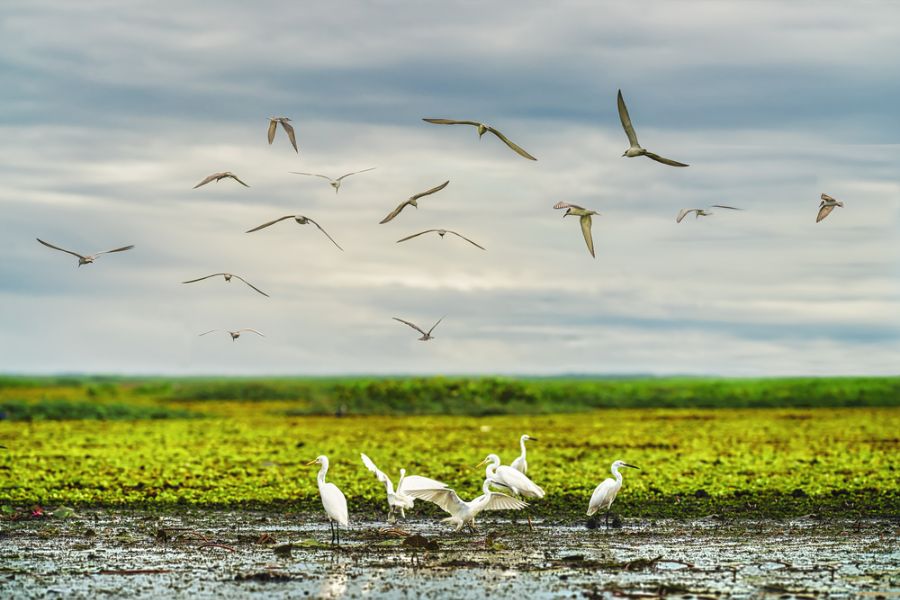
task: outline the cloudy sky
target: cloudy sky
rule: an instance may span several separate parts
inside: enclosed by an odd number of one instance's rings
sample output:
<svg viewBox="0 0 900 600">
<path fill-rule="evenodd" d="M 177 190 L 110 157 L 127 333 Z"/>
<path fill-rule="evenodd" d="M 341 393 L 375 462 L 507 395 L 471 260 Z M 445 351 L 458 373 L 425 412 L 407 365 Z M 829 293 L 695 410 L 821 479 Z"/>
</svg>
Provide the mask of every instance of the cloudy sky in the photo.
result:
<svg viewBox="0 0 900 600">
<path fill-rule="evenodd" d="M 7 372 L 310 374 L 343 373 L 680 373 L 746 375 L 897 373 L 900 357 L 900 77 L 900 6 L 891 2 L 500 2 L 218 2 L 11 0 L 0 10 L 0 370 Z M 621 87 L 643 146 L 692 165 L 684 170 L 621 155 L 627 145 L 614 104 Z M 421 117 L 474 119 L 492 123 L 540 160 L 523 160 L 489 135 L 480 140 L 473 128 L 426 125 Z M 577 222 L 550 207 L 561 200 L 593 208 L 596 260 L 588 255 Z M 75 258 L 38 245 L 36 237 L 85 254 L 132 243 L 137 248 L 77 269 Z M 341 252 L 314 228 L 289 222 L 249 235 L 242 231 L 291 212 L 316 219 L 346 250 Z M 377 221 L 407 196 L 449 179 L 451 185 L 383 226 Z M 301 149 L 298 158 L 280 130 L 272 147 L 266 143 L 267 116 L 291 116 Z M 457 239 L 424 236 L 399 245 L 395 240 L 433 226 L 455 229 L 487 247 L 486 253 Z M 179 283 L 217 271 L 235 271 L 271 295 L 266 299 L 238 282 Z M 378 169 L 346 180 L 337 196 L 324 180 L 291 175 L 290 170 L 340 174 L 369 167 Z M 675 224 L 677 210 L 722 203 L 744 208 Z M 392 315 L 427 325 L 447 314 L 427 345 Z M 822 191 L 846 202 L 821 224 L 814 221 Z M 268 337 L 244 336 L 233 344 L 225 333 L 197 337 L 208 329 L 256 327 Z M 213 171 L 236 172 L 251 188 L 227 180 L 194 190 L 192 186 Z"/>
</svg>

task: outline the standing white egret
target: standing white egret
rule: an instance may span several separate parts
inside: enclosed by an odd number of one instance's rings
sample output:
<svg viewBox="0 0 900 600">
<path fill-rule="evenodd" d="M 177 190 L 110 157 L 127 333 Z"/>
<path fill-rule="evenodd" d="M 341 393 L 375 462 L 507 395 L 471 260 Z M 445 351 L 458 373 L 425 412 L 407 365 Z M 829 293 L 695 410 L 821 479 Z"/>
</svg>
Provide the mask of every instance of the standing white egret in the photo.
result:
<svg viewBox="0 0 900 600">
<path fill-rule="evenodd" d="M 309 465 L 319 463 L 321 467 L 317 476 L 317 481 L 320 497 L 331 526 L 332 536 L 331 542 L 340 545 L 339 525 L 348 526 L 349 518 L 346 498 L 336 485 L 325 481 L 326 474 L 329 467 L 329 462 L 327 456 L 321 455 L 314 460 L 306 464 Z"/>
<path fill-rule="evenodd" d="M 521 455 L 511 463 L 511 467 L 526 475 L 527 473 L 526 449 L 525 444 L 526 441 L 537 441 L 539 440 L 526 434 L 521 436 L 520 441 Z"/>
<path fill-rule="evenodd" d="M 444 483 L 427 477 L 411 475 L 407 477 L 405 469 L 401 468 L 396 491 L 390 478 L 378 468 L 366 454 L 360 453 L 361 459 L 366 468 L 375 474 L 378 480 L 385 485 L 389 508 L 388 521 L 392 520 L 395 509 L 399 509 L 401 515 L 405 520 L 405 509 L 411 509 L 414 504 L 415 498 L 409 495 L 409 491 L 415 489 L 439 489 L 447 487 Z"/>
<path fill-rule="evenodd" d="M 638 467 L 628 464 L 620 460 L 616 460 L 611 467 L 611 471 L 616 479 L 608 478 L 606 479 L 596 487 L 591 497 L 587 514 L 588 516 L 592 516 L 599 510 L 604 509 L 606 512 L 606 526 L 609 527 L 609 513 L 611 505 L 622 485 L 622 476 L 619 472 L 619 467 L 626 467 L 639 470 Z"/>
<path fill-rule="evenodd" d="M 485 472 L 486 479 L 492 480 L 495 486 L 503 487 L 509 490 L 513 495 L 528 498 L 543 498 L 545 494 L 544 490 L 528 478 L 525 474 L 510 466 L 501 465 L 501 459 L 495 454 L 489 454 L 478 466 L 488 463 Z M 531 518 L 527 516 L 529 527 L 533 529 Z"/>
<path fill-rule="evenodd" d="M 489 486 L 497 483 L 489 479 L 485 479 L 482 490 L 484 494 L 469 502 L 462 501 L 455 491 L 446 487 L 441 489 L 410 490 L 408 494 L 414 497 L 434 503 L 451 516 L 441 520 L 455 525 L 455 531 L 459 531 L 464 525 L 468 525 L 471 530 L 475 532 L 475 517 L 484 510 L 520 510 L 525 508 L 529 505 L 523 501 L 503 493 L 490 491 Z"/>
</svg>

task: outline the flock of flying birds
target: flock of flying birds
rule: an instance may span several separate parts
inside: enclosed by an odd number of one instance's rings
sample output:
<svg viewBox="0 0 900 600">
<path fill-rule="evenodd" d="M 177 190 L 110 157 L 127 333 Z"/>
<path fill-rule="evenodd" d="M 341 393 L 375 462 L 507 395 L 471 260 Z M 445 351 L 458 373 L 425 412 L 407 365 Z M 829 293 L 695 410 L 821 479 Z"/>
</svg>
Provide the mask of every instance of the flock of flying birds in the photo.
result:
<svg viewBox="0 0 900 600">
<path fill-rule="evenodd" d="M 663 157 L 644 148 L 639 143 L 620 89 L 617 96 L 618 114 L 630 145 L 622 156 L 630 158 L 644 156 L 662 164 L 674 167 L 688 167 L 688 164 Z M 492 134 L 520 156 L 529 160 L 536 161 L 535 157 L 513 142 L 496 128 L 478 121 L 435 118 L 424 118 L 425 122 L 440 125 L 465 125 L 475 127 L 480 138 L 486 133 Z M 565 202 L 557 202 L 553 209 L 565 209 L 563 216 L 579 216 L 580 226 L 589 254 L 596 257 L 592 235 L 592 216 L 601 214 L 593 210 Z M 313 224 L 339 250 L 344 250 L 319 223 L 304 215 L 295 214 L 282 216 L 247 230 L 246 234 L 256 232 L 292 218 L 299 225 Z M 417 208 L 419 199 L 438 193 L 450 184 L 449 180 L 428 190 L 412 195 L 387 214 L 379 223 L 384 224 L 394 220 L 409 206 Z M 268 143 L 273 144 L 279 124 L 286 133 L 295 152 L 299 154 L 295 131 L 289 117 L 270 117 L 267 133 Z M 83 255 L 57 246 L 38 238 L 37 241 L 47 247 L 67 253 L 77 257 L 79 266 L 92 263 L 101 255 L 126 251 L 135 247 L 130 245 L 89 255 Z M 437 233 L 442 239 L 449 233 L 482 250 L 486 250 L 483 246 L 456 231 L 432 228 L 398 239 L 397 243 L 405 242 L 429 233 Z M 294 174 L 326 179 L 337 194 L 345 178 L 370 171 L 376 167 L 359 170 L 334 178 L 320 173 L 290 172 Z M 823 221 L 836 207 L 844 207 L 843 203 L 823 193 L 815 222 Z M 246 187 L 251 187 L 231 171 L 212 173 L 195 185 L 194 189 L 225 179 L 231 179 Z M 221 272 L 181 282 L 185 284 L 194 283 L 221 276 L 228 282 L 235 277 L 257 292 L 268 297 L 266 293 L 242 277 L 231 273 Z M 702 208 L 680 209 L 675 222 L 680 223 L 689 214 L 694 213 L 696 218 L 713 215 L 712 211 Z M 394 317 L 399 322 L 407 325 L 422 334 L 419 341 L 427 341 L 434 338 L 431 333 L 443 317 L 427 331 L 410 321 Z M 264 337 L 260 331 L 252 328 L 225 330 L 234 342 L 243 332 L 250 332 Z M 736 207 L 716 204 L 711 207 L 731 210 L 743 210 Z M 198 335 L 202 336 L 221 330 L 215 329 Z"/>
<path fill-rule="evenodd" d="M 545 496 L 544 490 L 529 478 L 525 442 L 538 440 L 526 434 L 519 439 L 521 454 L 509 465 L 503 465 L 497 454 L 489 454 L 475 468 L 486 465 L 481 495 L 470 501 L 463 501 L 456 492 L 440 481 L 417 475 L 408 475 L 402 467 L 396 489 L 391 479 L 363 452 L 360 456 L 363 463 L 385 487 L 388 509 L 388 521 L 392 521 L 397 510 L 405 518 L 405 511 L 413 508 L 416 499 L 433 503 L 451 516 L 442 519 L 459 531 L 466 525 L 474 533 L 477 516 L 484 511 L 523 510 L 529 506 L 522 498 L 540 499 Z M 329 466 L 328 458 L 322 455 L 306 464 L 320 464 L 317 481 L 320 497 L 331 527 L 331 542 L 340 544 L 340 528 L 349 526 L 349 515 L 346 497 L 336 485 L 325 481 Z M 611 466 L 612 478 L 607 478 L 594 489 L 588 505 L 587 516 L 593 516 L 599 511 L 605 511 L 607 528 L 609 524 L 609 510 L 622 485 L 622 476 L 618 470 L 623 467 L 639 469 L 618 459 Z M 504 489 L 510 493 L 491 491 L 492 487 Z"/>
</svg>

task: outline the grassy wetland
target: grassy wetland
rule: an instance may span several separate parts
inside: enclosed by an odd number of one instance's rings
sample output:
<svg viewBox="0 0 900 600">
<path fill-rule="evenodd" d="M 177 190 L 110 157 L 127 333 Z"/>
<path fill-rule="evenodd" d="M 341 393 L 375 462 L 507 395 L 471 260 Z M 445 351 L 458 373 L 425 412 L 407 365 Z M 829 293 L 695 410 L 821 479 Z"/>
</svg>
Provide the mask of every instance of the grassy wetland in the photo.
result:
<svg viewBox="0 0 900 600">
<path fill-rule="evenodd" d="M 0 468 L 0 556 L 11 597 L 27 597 L 48 586 L 79 598 L 102 593 L 139 598 L 158 586 L 196 596 L 214 588 L 217 597 L 240 597 L 255 592 L 288 597 L 305 593 L 323 598 L 365 593 L 439 595 L 449 586 L 484 585 L 489 592 L 553 597 L 568 591 L 591 597 L 683 594 L 693 598 L 729 592 L 811 595 L 830 592 L 896 591 L 900 452 L 900 379 L 672 380 L 352 379 L 201 380 L 74 378 L 0 379 Z M 445 481 L 467 499 L 479 494 L 484 472 L 474 467 L 488 452 L 498 452 L 506 465 L 519 453 L 518 437 L 526 432 L 540 440 L 528 446 L 529 474 L 548 494 L 528 508 L 536 530 L 509 513 L 484 513 L 477 534 L 451 533 L 436 507 L 419 501 L 404 522 L 387 524 L 383 486 L 359 462 L 363 451 L 396 481 L 399 468 Z M 332 459 L 328 478 L 347 495 L 352 523 L 341 551 L 331 550 L 315 482 L 316 468 L 304 464 L 321 453 Z M 628 471 L 613 508 L 613 529 L 596 528 L 584 515 L 591 492 L 617 458 L 641 467 Z M 498 569 L 516 579 L 495 578 Z"/>
</svg>

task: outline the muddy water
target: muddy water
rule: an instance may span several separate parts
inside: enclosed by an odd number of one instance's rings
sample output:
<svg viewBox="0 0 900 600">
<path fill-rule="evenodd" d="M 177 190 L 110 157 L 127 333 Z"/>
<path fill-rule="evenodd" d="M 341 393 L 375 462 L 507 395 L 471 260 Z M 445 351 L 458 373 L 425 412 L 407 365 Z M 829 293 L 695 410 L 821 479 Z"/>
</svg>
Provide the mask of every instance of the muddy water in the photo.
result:
<svg viewBox="0 0 900 600">
<path fill-rule="evenodd" d="M 665 521 L 647 522 L 627 521 L 623 527 L 606 530 L 536 523 L 532 532 L 525 523 L 512 524 L 503 519 L 484 519 L 477 533 L 454 534 L 433 520 L 410 521 L 389 526 L 384 522 L 356 522 L 345 534 L 341 549 L 331 549 L 329 528 L 314 515 L 305 516 L 223 511 L 159 515 L 137 512 L 88 511 L 65 520 L 44 519 L 3 522 L 0 538 L 0 598 L 241 598 L 251 596 L 271 598 L 321 597 L 475 598 L 642 597 L 673 596 L 684 598 L 731 596 L 809 597 L 826 594 L 833 597 L 900 596 L 900 523 L 883 520 L 825 522 L 809 519 L 777 522 Z"/>
</svg>

